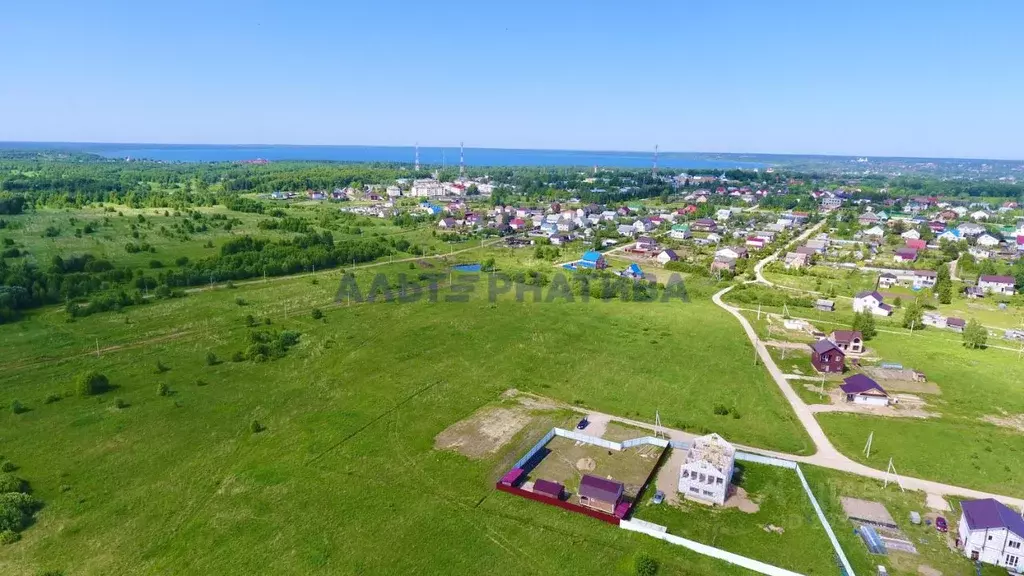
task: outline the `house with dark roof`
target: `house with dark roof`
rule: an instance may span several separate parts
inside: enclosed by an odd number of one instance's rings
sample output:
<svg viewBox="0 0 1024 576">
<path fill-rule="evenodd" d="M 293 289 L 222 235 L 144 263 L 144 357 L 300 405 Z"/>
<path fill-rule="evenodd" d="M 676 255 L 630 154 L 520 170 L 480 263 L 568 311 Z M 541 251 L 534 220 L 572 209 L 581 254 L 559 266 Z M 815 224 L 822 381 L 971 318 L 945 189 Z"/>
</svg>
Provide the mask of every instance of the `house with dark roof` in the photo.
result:
<svg viewBox="0 0 1024 576">
<path fill-rule="evenodd" d="M 946 318 L 946 327 L 951 330 L 962 333 L 966 326 L 966 321 L 962 319 L 953 317 Z"/>
<path fill-rule="evenodd" d="M 859 354 L 864 352 L 863 336 L 860 331 L 850 330 L 835 330 L 830 334 L 829 339 L 840 349 L 845 353 Z"/>
<path fill-rule="evenodd" d="M 836 344 L 826 339 L 822 339 L 810 345 L 812 355 L 811 360 L 812 364 L 817 371 L 823 373 L 842 373 L 845 368 L 845 354 Z"/>
<path fill-rule="evenodd" d="M 659 253 L 656 258 L 660 265 L 664 265 L 671 261 L 675 261 L 680 260 L 678 256 L 674 251 L 670 249 L 666 249 Z"/>
<path fill-rule="evenodd" d="M 876 291 L 865 291 L 857 293 L 853 301 L 853 308 L 854 312 L 869 312 L 875 315 L 884 316 L 888 316 L 892 314 L 892 307 L 884 302 L 884 298 Z"/>
<path fill-rule="evenodd" d="M 983 275 L 979 277 L 978 288 L 987 293 L 993 293 L 1012 296 L 1015 292 L 1015 279 L 1011 276 Z"/>
<path fill-rule="evenodd" d="M 894 261 L 899 262 L 912 262 L 917 260 L 917 250 L 907 247 L 902 247 L 895 250 Z"/>
<path fill-rule="evenodd" d="M 961 502 L 962 512 L 958 528 L 958 546 L 965 556 L 973 560 L 1004 567 L 1020 572 L 1024 565 L 1024 519 L 1021 514 L 992 498 Z"/>
<path fill-rule="evenodd" d="M 613 515 L 624 494 L 624 486 L 621 482 L 590 475 L 584 475 L 581 480 L 578 495 L 580 505 Z"/>
<path fill-rule="evenodd" d="M 707 218 L 702 218 L 697 220 L 692 224 L 691 229 L 698 232 L 713 232 L 717 231 L 717 225 L 714 220 Z"/>
<path fill-rule="evenodd" d="M 887 406 L 890 402 L 890 398 L 887 392 L 875 381 L 869 377 L 863 374 L 855 374 L 844 379 L 844 383 L 840 387 L 845 396 L 846 401 L 856 404 L 872 406 Z"/>
<path fill-rule="evenodd" d="M 831 312 L 835 312 L 835 303 L 833 300 L 825 299 L 818 299 L 815 304 L 815 309 L 820 311 Z"/>
</svg>

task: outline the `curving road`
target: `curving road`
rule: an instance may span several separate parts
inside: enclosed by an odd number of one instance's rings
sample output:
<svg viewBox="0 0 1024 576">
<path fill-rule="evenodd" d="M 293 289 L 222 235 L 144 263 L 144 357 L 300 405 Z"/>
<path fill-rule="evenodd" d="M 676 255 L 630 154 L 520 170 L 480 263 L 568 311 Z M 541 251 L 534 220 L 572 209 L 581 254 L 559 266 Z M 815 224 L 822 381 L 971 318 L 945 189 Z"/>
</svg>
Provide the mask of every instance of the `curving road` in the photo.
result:
<svg viewBox="0 0 1024 576">
<path fill-rule="evenodd" d="M 722 296 L 732 290 L 732 285 L 713 295 L 712 299 L 714 303 L 734 316 L 740 323 L 762 362 L 795 412 L 799 421 L 813 441 L 817 451 L 813 456 L 801 456 L 777 453 L 743 446 L 747 451 L 769 455 L 882 480 L 886 478 L 886 472 L 868 467 L 853 460 L 840 453 L 831 443 L 809 408 L 794 390 L 761 341 L 753 327 L 737 308 L 723 302 Z M 901 476 L 903 486 L 908 489 L 924 491 L 931 494 L 972 498 L 995 498 L 1009 505 L 1019 507 L 1024 506 L 1024 499 L 988 493 L 967 488 L 916 478 Z M 778 258 L 780 251 L 758 261 L 754 269 L 759 282 L 769 285 L 773 285 L 762 276 L 761 271 L 765 265 Z M 815 232 L 823 225 L 823 220 L 793 241 L 801 242 Z"/>
</svg>

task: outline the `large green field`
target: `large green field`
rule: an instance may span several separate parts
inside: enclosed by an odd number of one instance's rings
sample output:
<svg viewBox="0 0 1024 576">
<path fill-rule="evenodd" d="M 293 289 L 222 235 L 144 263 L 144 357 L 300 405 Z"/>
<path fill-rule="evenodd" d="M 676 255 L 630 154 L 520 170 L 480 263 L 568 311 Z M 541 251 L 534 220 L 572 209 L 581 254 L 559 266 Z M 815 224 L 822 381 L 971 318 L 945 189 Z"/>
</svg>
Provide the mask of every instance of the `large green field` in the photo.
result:
<svg viewBox="0 0 1024 576">
<path fill-rule="evenodd" d="M 880 318 L 878 335 L 867 343 L 870 355 L 878 360 L 901 363 L 904 367 L 922 371 L 940 388 L 940 394 L 921 394 L 928 412 L 939 415 L 931 419 L 897 418 L 833 413 L 817 414 L 818 420 L 834 444 L 847 456 L 876 468 L 885 469 L 891 456 L 899 473 L 1004 494 L 1024 496 L 1024 430 L 1012 426 L 1015 422 L 1024 427 L 1024 389 L 1020 384 L 1024 379 L 1024 362 L 1015 350 L 992 347 L 981 351 L 964 348 L 960 335 L 947 330 L 928 328 L 911 333 L 890 320 Z M 825 313 L 793 307 L 789 310 L 793 316 L 807 318 L 824 332 L 850 327 L 850 312 Z M 744 312 L 763 338 L 786 339 L 781 332 L 768 333 L 765 314 L 758 321 L 756 312 Z M 804 390 L 798 380 L 793 384 L 807 403 L 815 402 L 815 393 Z M 868 437 L 873 431 L 874 439 L 870 459 L 864 455 L 863 450 Z M 780 313 L 779 307 L 763 306 L 763 312 Z M 991 337 L 989 343 L 1003 347 L 1007 344 Z M 788 360 L 784 370 L 795 362 Z M 994 418 L 1004 425 L 995 425 Z M 750 310 L 751 304 L 741 304 Z"/>
<path fill-rule="evenodd" d="M 818 415 L 822 426 L 839 448 L 850 457 L 883 469 L 891 456 L 901 473 L 1000 493 L 1024 496 L 1024 433 L 1011 427 L 999 426 L 983 421 L 984 417 L 1006 418 L 1024 414 L 1024 364 L 1016 353 L 997 349 L 969 350 L 949 340 L 939 330 L 929 329 L 912 336 L 883 333 L 868 343 L 881 357 L 925 372 L 929 380 L 939 385 L 941 396 L 925 395 L 930 410 L 942 415 L 938 418 L 925 420 L 885 418 L 835 414 Z M 875 432 L 870 460 L 862 452 L 869 432 Z"/>
<path fill-rule="evenodd" d="M 0 393 L 5 404 L 17 399 L 31 410 L 0 415 L 3 455 L 16 462 L 45 506 L 20 543 L 0 548 L 0 572 L 31 575 L 47 568 L 78 574 L 183 573 L 251 574 L 256 573 L 563 573 L 627 571 L 634 553 L 642 547 L 660 559 L 667 573 L 720 572 L 723 566 L 646 538 L 493 491 L 505 454 L 477 461 L 433 449 L 434 436 L 511 388 L 650 421 L 657 409 L 665 423 L 694 431 L 715 430 L 738 442 L 804 454 L 812 447 L 768 376 L 751 361 L 752 351 L 731 317 L 700 296 L 689 303 L 568 302 L 536 303 L 475 298 L 468 303 L 331 305 L 340 275 L 335 270 L 308 277 L 254 283 L 208 291 L 68 322 L 58 308 L 45 308 L 0 329 Z M 300 331 L 300 342 L 281 358 L 265 362 L 227 361 L 246 346 L 248 314 L 266 330 Z M 65 394 L 78 374 L 94 369 L 108 376 L 115 389 L 95 398 L 71 396 L 46 404 L 46 396 Z M 714 415 L 716 404 L 728 405 L 740 417 Z M 326 318 L 314 321 L 309 310 L 322 307 Z M 249 428 L 255 419 L 267 428 L 256 435 Z M 208 350 L 224 362 L 207 366 Z M 394 273 L 408 266 L 380 267 Z M 368 284 L 369 270 L 358 275 Z"/>
</svg>

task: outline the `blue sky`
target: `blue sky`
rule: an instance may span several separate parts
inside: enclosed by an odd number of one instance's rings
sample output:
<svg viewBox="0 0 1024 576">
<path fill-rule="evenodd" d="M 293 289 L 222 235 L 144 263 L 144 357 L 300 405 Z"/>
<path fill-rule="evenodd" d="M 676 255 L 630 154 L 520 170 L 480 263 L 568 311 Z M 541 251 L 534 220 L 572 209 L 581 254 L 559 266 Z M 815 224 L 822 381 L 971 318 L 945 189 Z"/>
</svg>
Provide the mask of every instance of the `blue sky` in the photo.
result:
<svg viewBox="0 0 1024 576">
<path fill-rule="evenodd" d="M 0 19 L 0 140 L 126 142 L 429 145 L 484 147 L 649 150 L 697 151 L 1024 158 L 1024 47 L 1017 30 L 1024 19 L 1024 2 L 920 0 L 840 2 L 808 1 L 713 1 L 629 2 L 618 1 L 412 2 L 374 1 L 232 2 L 182 0 L 174 2 L 41 0 L 6 3 Z"/>
</svg>

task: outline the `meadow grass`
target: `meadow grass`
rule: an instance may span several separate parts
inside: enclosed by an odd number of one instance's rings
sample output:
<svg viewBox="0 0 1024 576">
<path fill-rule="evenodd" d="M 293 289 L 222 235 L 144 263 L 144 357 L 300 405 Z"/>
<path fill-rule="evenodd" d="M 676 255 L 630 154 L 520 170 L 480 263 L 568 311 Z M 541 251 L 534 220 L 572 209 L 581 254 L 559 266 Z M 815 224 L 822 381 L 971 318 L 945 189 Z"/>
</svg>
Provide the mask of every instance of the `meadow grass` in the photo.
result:
<svg viewBox="0 0 1024 576">
<path fill-rule="evenodd" d="M 710 545 L 803 574 L 830 574 L 836 571 L 833 550 L 811 504 L 801 486 L 794 470 L 746 462 L 738 464 L 734 480 L 759 507 L 758 512 L 748 513 L 735 508 L 724 508 L 683 500 L 677 505 L 666 503 L 655 505 L 649 502 L 656 487 L 652 485 L 642 497 L 635 517 L 666 526 L 669 533 Z M 764 529 L 768 525 L 780 527 L 785 531 L 781 534 Z"/>
<path fill-rule="evenodd" d="M 736 572 L 733 568 L 601 523 L 495 491 L 492 487 L 510 456 L 502 452 L 480 461 L 433 449 L 433 437 L 512 387 L 649 422 L 658 409 L 664 422 L 697 432 L 713 429 L 738 442 L 806 454 L 812 447 L 768 376 L 750 361 L 752 351 L 731 317 L 701 297 L 689 303 L 566 302 L 520 303 L 508 297 L 491 304 L 477 292 L 467 303 L 333 304 L 341 272 L 336 270 L 307 277 L 241 284 L 67 322 L 59 308 L 44 308 L 0 329 L 0 394 L 4 403 L 19 398 L 31 411 L 0 414 L 3 454 L 16 462 L 46 506 L 18 544 L 0 548 L 0 573 L 22 575 L 54 568 L 77 574 L 206 573 L 226 574 L 287 573 L 628 573 L 632 556 L 642 549 L 659 558 L 666 573 Z M 301 341 L 282 358 L 262 363 L 228 361 L 245 346 L 245 315 L 272 321 L 265 329 L 299 331 Z M 115 389 L 95 398 L 68 397 L 46 404 L 44 398 L 68 391 L 75 377 L 88 369 L 106 373 Z M 741 420 L 713 414 L 715 404 L 730 405 L 742 414 Z M 365 287 L 377 270 L 356 272 Z M 397 264 L 379 267 L 393 274 L 410 268 Z M 210 366 L 204 359 L 210 350 L 223 362 Z M 313 306 L 325 311 L 323 320 L 311 317 Z M 253 434 L 253 420 L 267 429 Z"/>
</svg>

